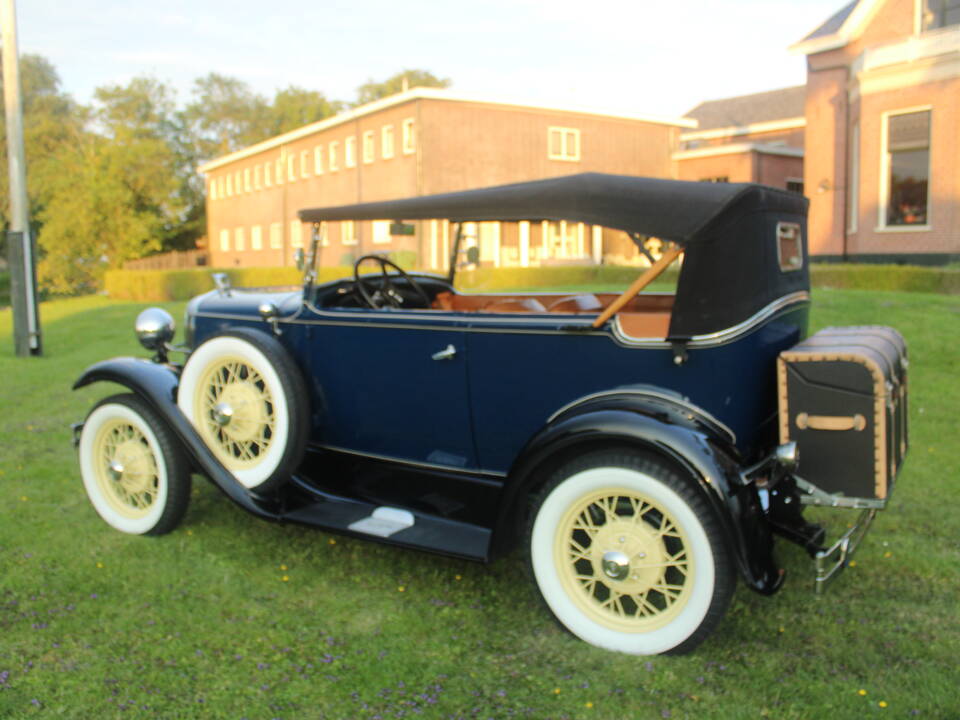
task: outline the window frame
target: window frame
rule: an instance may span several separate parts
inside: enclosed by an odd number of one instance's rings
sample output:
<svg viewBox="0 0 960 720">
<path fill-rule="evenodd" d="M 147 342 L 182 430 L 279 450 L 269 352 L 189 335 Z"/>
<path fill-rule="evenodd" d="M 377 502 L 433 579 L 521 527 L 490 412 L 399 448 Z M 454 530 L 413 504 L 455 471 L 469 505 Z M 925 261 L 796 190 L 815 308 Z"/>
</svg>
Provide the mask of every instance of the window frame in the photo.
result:
<svg viewBox="0 0 960 720">
<path fill-rule="evenodd" d="M 381 155 L 382 159 L 392 159 L 395 155 L 395 137 L 393 124 L 382 125 L 381 132 Z"/>
<path fill-rule="evenodd" d="M 340 141 L 331 141 L 329 144 L 328 151 L 327 166 L 331 172 L 335 172 L 339 171 L 339 151 Z"/>
<path fill-rule="evenodd" d="M 933 155 L 932 150 L 934 130 L 934 114 L 932 105 L 924 105 L 885 111 L 881 113 L 881 141 L 878 214 L 876 232 L 923 232 L 932 230 L 932 169 Z M 927 177 L 926 222 L 922 224 L 890 225 L 887 221 L 891 188 L 890 177 L 891 167 L 889 145 L 889 121 L 891 117 L 922 112 L 930 112 L 927 146 Z"/>
<path fill-rule="evenodd" d="M 569 162 L 579 162 L 582 157 L 582 138 L 580 129 L 562 126 L 548 126 L 547 131 L 547 155 L 549 160 Z M 555 133 L 559 134 L 560 144 L 559 142 L 560 153 L 553 153 L 553 137 Z M 576 147 L 575 152 L 571 153 L 570 151 L 568 138 L 575 138 Z"/>
<path fill-rule="evenodd" d="M 357 164 L 356 139 L 356 135 L 351 135 L 344 140 L 344 167 L 347 169 L 355 168 Z"/>
<path fill-rule="evenodd" d="M 324 172 L 324 148 L 323 144 L 319 144 L 314 147 L 314 175 L 322 175 Z"/>
<path fill-rule="evenodd" d="M 362 135 L 362 162 L 365 164 L 371 164 L 375 161 L 376 153 L 374 134 L 374 130 L 366 130 Z"/>
<path fill-rule="evenodd" d="M 415 118 L 409 117 L 402 120 L 402 151 L 404 155 L 409 155 L 416 152 L 416 137 Z"/>
</svg>

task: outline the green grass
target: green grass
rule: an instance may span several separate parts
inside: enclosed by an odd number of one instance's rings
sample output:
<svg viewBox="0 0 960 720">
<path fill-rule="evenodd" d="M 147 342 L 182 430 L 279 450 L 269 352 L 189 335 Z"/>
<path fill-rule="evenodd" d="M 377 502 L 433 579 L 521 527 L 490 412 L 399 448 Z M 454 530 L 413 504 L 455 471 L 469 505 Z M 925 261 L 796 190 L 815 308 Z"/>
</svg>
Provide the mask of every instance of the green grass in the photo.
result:
<svg viewBox="0 0 960 720">
<path fill-rule="evenodd" d="M 141 353 L 131 330 L 139 306 L 90 297 L 43 303 L 44 357 L 13 358 L 9 310 L 0 312 L 0 661 L 0 717 L 327 718 L 463 717 L 586 718 L 957 718 L 960 706 L 957 667 L 960 607 L 960 451 L 957 446 L 960 297 L 919 294 L 816 290 L 813 325 L 883 323 L 901 328 L 910 343 L 912 448 L 892 502 L 879 516 L 856 561 L 822 598 L 813 597 L 811 563 L 798 547 L 779 546 L 789 577 L 782 593 L 768 599 L 740 587 L 719 630 L 691 656 L 639 658 L 603 652 L 568 636 L 551 621 L 526 577 L 519 553 L 487 567 L 264 522 L 248 516 L 199 478 L 184 525 L 164 538 L 129 537 L 110 529 L 95 515 L 83 492 L 68 426 L 113 389 L 102 385 L 71 393 L 70 384 L 86 365 L 113 355 Z M 179 318 L 184 304 L 166 305 Z"/>
</svg>

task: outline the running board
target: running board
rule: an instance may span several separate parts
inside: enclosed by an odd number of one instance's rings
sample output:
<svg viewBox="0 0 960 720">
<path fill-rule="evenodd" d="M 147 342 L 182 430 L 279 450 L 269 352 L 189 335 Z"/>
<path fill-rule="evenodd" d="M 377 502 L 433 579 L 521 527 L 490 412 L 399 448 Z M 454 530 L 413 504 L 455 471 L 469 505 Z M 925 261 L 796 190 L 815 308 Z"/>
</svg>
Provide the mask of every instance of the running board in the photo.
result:
<svg viewBox="0 0 960 720">
<path fill-rule="evenodd" d="M 492 531 L 486 528 L 425 513 L 377 505 L 324 492 L 295 479 L 296 485 L 310 494 L 312 501 L 280 514 L 280 520 L 328 530 L 353 536 L 425 551 L 457 556 L 478 561 L 488 561 Z"/>
</svg>

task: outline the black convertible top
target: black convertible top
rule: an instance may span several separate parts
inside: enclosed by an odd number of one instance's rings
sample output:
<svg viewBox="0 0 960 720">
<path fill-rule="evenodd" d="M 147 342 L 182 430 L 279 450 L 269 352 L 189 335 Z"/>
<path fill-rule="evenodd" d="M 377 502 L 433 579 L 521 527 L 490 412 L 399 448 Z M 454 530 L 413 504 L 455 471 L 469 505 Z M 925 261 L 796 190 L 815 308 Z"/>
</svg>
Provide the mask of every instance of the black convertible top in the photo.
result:
<svg viewBox="0 0 960 720">
<path fill-rule="evenodd" d="M 580 222 L 649 235 L 685 244 L 699 242 L 709 237 L 711 229 L 731 213 L 775 206 L 791 213 L 806 214 L 806 200 L 798 195 L 760 185 L 694 182 L 596 173 L 584 173 L 560 177 L 472 190 L 386 201 L 301 210 L 298 215 L 303 222 L 346 220 L 398 220 L 445 219 L 457 222 L 474 221 L 519 221 L 562 220 Z"/>
</svg>

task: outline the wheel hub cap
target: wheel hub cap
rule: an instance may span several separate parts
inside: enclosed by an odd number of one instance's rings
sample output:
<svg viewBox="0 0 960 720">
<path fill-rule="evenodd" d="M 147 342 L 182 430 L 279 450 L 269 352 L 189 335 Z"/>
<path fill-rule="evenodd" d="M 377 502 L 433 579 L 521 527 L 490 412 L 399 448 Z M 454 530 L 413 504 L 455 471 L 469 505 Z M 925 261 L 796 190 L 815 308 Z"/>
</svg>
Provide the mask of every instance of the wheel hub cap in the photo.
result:
<svg viewBox="0 0 960 720">
<path fill-rule="evenodd" d="M 630 569 L 629 559 L 624 553 L 617 551 L 608 551 L 603 555 L 602 562 L 603 572 L 610 578 L 616 580 L 623 580 L 629 575 Z"/>
<path fill-rule="evenodd" d="M 228 426 L 233 417 L 234 411 L 232 406 L 225 402 L 220 402 L 214 407 L 213 412 L 214 419 L 217 424 L 222 427 Z"/>
<path fill-rule="evenodd" d="M 114 481 L 120 482 L 123 476 L 124 472 L 124 466 L 118 461 L 114 460 L 109 466 L 109 471 L 111 476 Z"/>
</svg>

